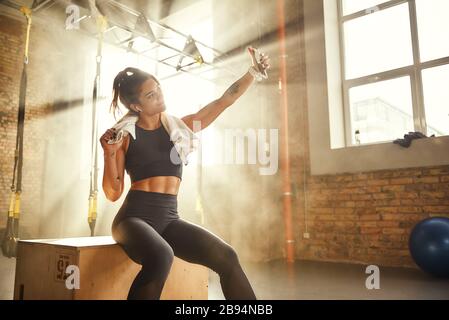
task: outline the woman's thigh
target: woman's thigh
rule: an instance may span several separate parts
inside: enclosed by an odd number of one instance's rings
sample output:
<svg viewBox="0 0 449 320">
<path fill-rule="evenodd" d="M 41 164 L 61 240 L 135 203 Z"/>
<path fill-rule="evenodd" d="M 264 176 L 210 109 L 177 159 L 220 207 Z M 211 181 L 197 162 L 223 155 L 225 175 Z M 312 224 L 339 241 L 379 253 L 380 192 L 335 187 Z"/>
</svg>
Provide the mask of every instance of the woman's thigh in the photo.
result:
<svg viewBox="0 0 449 320">
<path fill-rule="evenodd" d="M 142 264 L 147 260 L 167 259 L 168 260 L 172 259 L 174 254 L 172 249 L 170 246 L 152 226 L 143 220 L 137 217 L 128 217 L 115 224 L 112 229 L 112 235 L 114 239 L 125 251 L 132 260 L 138 264 Z"/>
<path fill-rule="evenodd" d="M 170 223 L 162 234 L 162 236 L 172 248 L 175 256 L 189 262 L 204 265 L 216 271 L 226 266 L 223 264 L 234 263 L 237 259 L 237 255 L 232 247 L 218 236 L 201 226 L 192 223 L 182 219 L 179 219 Z"/>
</svg>

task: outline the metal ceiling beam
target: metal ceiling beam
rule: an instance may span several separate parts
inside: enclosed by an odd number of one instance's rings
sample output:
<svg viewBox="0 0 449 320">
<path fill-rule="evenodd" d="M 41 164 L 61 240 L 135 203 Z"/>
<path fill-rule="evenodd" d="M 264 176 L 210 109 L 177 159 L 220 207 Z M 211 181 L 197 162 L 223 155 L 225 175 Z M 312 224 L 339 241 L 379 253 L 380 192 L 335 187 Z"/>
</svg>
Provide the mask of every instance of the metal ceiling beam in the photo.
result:
<svg viewBox="0 0 449 320">
<path fill-rule="evenodd" d="M 176 66 L 174 66 L 164 61 L 162 61 L 152 57 L 140 54 L 137 50 L 123 46 L 117 44 L 117 43 L 105 40 L 102 41 L 107 44 L 113 46 L 118 49 L 133 53 L 134 54 L 139 55 L 150 60 L 157 62 L 174 69 L 176 70 Z M 182 69 L 178 71 L 185 73 L 190 74 L 206 81 L 211 81 L 211 80 L 200 76 L 187 70 L 182 70 Z M 80 29 L 80 30 L 76 31 L 79 32 L 91 38 L 96 39 L 97 39 L 96 35 Z M 173 74 L 173 75 L 162 78 L 159 80 L 164 80 L 172 77 L 178 75 L 178 72 L 177 72 Z M 201 66 L 197 66 L 198 69 Z M 193 69 L 195 68 L 190 68 Z"/>
<path fill-rule="evenodd" d="M 123 24 L 122 23 L 107 17 L 109 24 L 115 26 L 128 32 L 139 36 L 148 40 L 153 43 L 156 43 L 175 52 L 180 55 L 189 57 L 195 60 L 197 58 L 193 55 L 178 49 L 156 38 L 155 40 L 145 34 L 143 34 L 130 27 Z M 119 9 L 132 15 L 136 17 L 136 20 L 141 14 L 141 12 L 132 9 L 122 4 L 115 0 L 107 0 L 99 4 L 104 5 L 111 4 Z M 155 25 L 161 28 L 170 30 L 180 35 L 186 40 L 190 37 L 164 24 L 152 21 L 146 18 L 147 22 Z M 210 66 L 219 69 L 223 70 L 229 73 L 233 76 L 236 76 L 235 72 L 232 71 L 228 68 L 223 67 L 219 66 L 214 63 L 208 62 L 203 60 L 202 64 Z M 200 44 L 204 47 L 213 51 L 222 54 L 217 50 L 192 38 L 195 43 Z M 221 62 L 224 60 L 221 56 L 219 57 L 214 57 L 214 61 Z M 182 68 L 176 67 L 176 70 L 182 70 Z M 63 0 L 57 0 L 60 1 L 65 1 Z"/>
<path fill-rule="evenodd" d="M 191 58 L 195 60 L 194 56 L 176 48 L 158 39 L 155 40 L 119 22 L 107 19 L 110 26 L 105 32 L 118 28 L 146 39 L 151 42 L 169 49 L 177 53 L 175 56 L 183 55 Z M 131 48 L 120 45 L 128 41 L 117 43 L 112 43 L 109 41 L 104 41 L 107 43 L 121 49 L 131 51 L 136 54 L 165 65 L 179 71 L 197 76 L 205 80 L 210 81 L 210 80 L 199 76 L 199 75 L 170 64 L 164 61 L 172 57 L 161 60 L 142 54 L 155 49 L 155 47 L 139 52 Z M 107 3 L 111 3 L 122 10 L 127 12 L 133 15 L 137 18 L 141 13 L 123 5 L 114 0 L 107 0 Z M 46 4 L 51 3 L 55 4 L 56 2 L 68 5 L 73 3 L 67 0 L 45 0 L 35 6 L 35 10 L 41 10 Z M 186 38 L 190 37 L 164 24 L 157 23 L 147 19 L 147 21 L 156 25 L 174 32 Z M 228 68 L 225 68 L 209 62 L 203 62 L 203 64 L 217 69 L 221 69 L 235 76 L 237 75 Z M 0 3 L 15 9 L 20 9 L 19 5 L 12 1 L 7 0 Z M 197 43 L 215 52 L 219 52 L 219 51 L 204 44 L 198 41 L 194 40 Z M 83 33 L 96 38 L 96 35 L 90 33 L 85 30 Z M 201 68 L 201 64 L 188 69 L 193 70 Z M 221 57 L 216 57 L 213 61 L 222 61 Z M 78 20 L 83 20 L 90 15 L 85 15 Z M 88 10 L 90 9 L 86 8 L 84 9 Z"/>
<path fill-rule="evenodd" d="M 108 0 L 107 2 L 112 4 L 126 12 L 127 12 L 136 16 L 137 16 L 141 13 L 140 12 L 132 9 L 122 4 L 115 0 Z M 150 23 L 154 24 L 164 29 L 166 29 L 176 33 L 179 35 L 183 36 L 184 38 L 188 38 L 189 35 L 187 35 L 163 23 L 153 21 L 148 19 Z M 195 40 L 195 42 L 206 48 L 207 48 L 215 52 L 220 55 L 224 54 L 223 53 L 197 40 Z"/>
</svg>

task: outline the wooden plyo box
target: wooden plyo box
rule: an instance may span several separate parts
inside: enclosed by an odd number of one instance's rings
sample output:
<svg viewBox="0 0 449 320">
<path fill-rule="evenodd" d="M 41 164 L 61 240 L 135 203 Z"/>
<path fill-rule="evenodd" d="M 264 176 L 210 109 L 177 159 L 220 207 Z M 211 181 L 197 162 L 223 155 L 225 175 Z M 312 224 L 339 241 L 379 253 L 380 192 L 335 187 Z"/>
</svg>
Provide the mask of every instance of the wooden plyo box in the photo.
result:
<svg viewBox="0 0 449 320">
<path fill-rule="evenodd" d="M 131 285 L 141 266 L 133 262 L 122 249 L 109 235 L 104 237 L 89 237 L 58 239 L 30 240 L 22 240 L 18 242 L 14 295 L 14 300 L 39 300 L 44 299 L 67 300 L 119 300 L 126 299 Z M 176 257 L 173 264 L 161 295 L 161 300 L 187 300 L 191 299 L 208 300 L 208 269 L 203 266 L 189 263 Z M 73 271 L 66 273 L 67 267 L 72 265 L 78 267 L 79 273 L 79 289 L 67 289 L 66 279 L 75 275 Z"/>
</svg>

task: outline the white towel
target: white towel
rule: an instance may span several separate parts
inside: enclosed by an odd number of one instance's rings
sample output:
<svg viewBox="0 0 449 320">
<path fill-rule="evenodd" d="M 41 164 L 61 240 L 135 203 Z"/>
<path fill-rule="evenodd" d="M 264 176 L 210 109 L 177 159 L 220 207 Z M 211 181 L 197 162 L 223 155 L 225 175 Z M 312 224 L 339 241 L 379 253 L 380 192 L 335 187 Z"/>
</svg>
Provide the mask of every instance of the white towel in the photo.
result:
<svg viewBox="0 0 449 320">
<path fill-rule="evenodd" d="M 188 155 L 197 149 L 199 140 L 193 131 L 180 119 L 172 115 L 162 112 L 161 115 L 161 120 L 162 124 L 170 136 L 170 139 L 173 143 L 181 161 L 186 165 L 188 164 Z M 138 120 L 138 116 L 130 111 L 125 115 L 111 128 L 116 128 L 116 137 L 108 141 L 108 144 L 114 144 L 119 142 L 129 134 L 136 140 L 135 125 Z M 172 161 L 177 161 L 172 158 L 171 154 Z"/>
</svg>

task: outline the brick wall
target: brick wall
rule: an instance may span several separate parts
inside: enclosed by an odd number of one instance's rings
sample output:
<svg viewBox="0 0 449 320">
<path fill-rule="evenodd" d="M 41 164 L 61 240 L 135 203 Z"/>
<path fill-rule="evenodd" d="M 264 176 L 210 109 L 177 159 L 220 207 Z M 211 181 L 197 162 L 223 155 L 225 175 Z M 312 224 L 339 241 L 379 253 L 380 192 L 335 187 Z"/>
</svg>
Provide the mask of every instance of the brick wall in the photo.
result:
<svg viewBox="0 0 449 320">
<path fill-rule="evenodd" d="M 310 171 L 308 128 L 308 110 L 306 92 L 307 85 L 304 52 L 303 26 L 300 21 L 298 28 L 299 46 L 289 53 L 299 57 L 300 65 L 290 73 L 290 82 L 301 84 L 290 93 L 290 132 L 297 133 L 291 135 L 290 144 L 292 172 L 292 181 L 296 195 L 294 218 L 296 249 L 296 259 L 303 259 L 397 266 L 416 267 L 408 251 L 408 239 L 414 225 L 425 218 L 436 216 L 449 216 L 449 166 L 408 169 L 319 176 L 311 176 Z M 306 224 L 310 236 L 309 240 L 303 238 Z M 298 9 L 302 11 L 301 4 Z"/>
<path fill-rule="evenodd" d="M 38 237 L 40 219 L 42 207 L 41 201 L 42 197 L 45 155 L 45 134 L 48 133 L 49 127 L 45 125 L 45 118 L 52 111 L 51 82 L 51 74 L 47 71 L 51 68 L 52 52 L 47 51 L 48 47 L 44 47 L 45 40 L 50 36 L 49 28 L 36 22 L 32 27 L 30 35 L 29 56 L 29 63 L 27 67 L 28 80 L 26 98 L 23 152 L 22 186 L 20 234 L 22 238 Z M 0 40 L 2 44 L 0 51 L 0 149 L 2 156 L 0 160 L 0 229 L 4 229 L 11 195 L 10 187 L 12 182 L 17 129 L 17 117 L 19 105 L 19 94 L 21 75 L 23 67 L 23 59 L 26 28 L 26 21 L 24 17 L 2 8 L 6 12 L 0 12 Z M 46 86 L 50 90 L 44 90 L 42 86 Z"/>
<path fill-rule="evenodd" d="M 298 256 L 306 259 L 357 262 L 393 266 L 414 266 L 408 248 L 409 235 L 414 225 L 425 218 L 436 216 L 449 216 L 449 166 L 430 168 L 419 168 L 344 175 L 308 177 L 306 194 L 308 203 L 306 220 L 311 238 L 299 240 Z M 302 236 L 304 229 L 304 222 L 299 229 Z"/>
<path fill-rule="evenodd" d="M 17 128 L 17 118 L 19 98 L 19 90 L 23 59 L 25 26 L 25 22 L 0 14 L 0 35 L 2 46 L 0 50 L 0 86 L 1 90 L 0 97 L 1 113 L 0 124 L 1 128 L 0 135 L 0 151 L 2 155 L 0 164 L 2 173 L 0 186 L 1 190 L 0 213 L 0 227 L 4 227 L 11 193 L 10 188 L 12 181 Z M 23 234 L 27 235 L 37 230 L 31 226 L 35 221 L 31 215 L 37 214 L 39 199 L 39 168 L 42 161 L 42 156 L 39 151 L 39 146 L 31 137 L 36 135 L 38 129 L 30 123 L 34 112 L 32 104 L 36 100 L 28 94 L 26 108 L 24 135 L 24 160 L 22 186 L 23 192 L 21 205 Z M 31 90 L 32 82 L 29 74 L 28 81 Z"/>
</svg>

